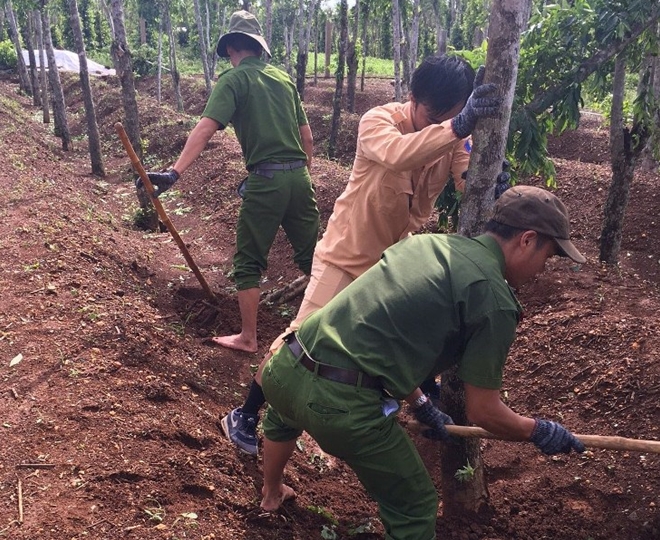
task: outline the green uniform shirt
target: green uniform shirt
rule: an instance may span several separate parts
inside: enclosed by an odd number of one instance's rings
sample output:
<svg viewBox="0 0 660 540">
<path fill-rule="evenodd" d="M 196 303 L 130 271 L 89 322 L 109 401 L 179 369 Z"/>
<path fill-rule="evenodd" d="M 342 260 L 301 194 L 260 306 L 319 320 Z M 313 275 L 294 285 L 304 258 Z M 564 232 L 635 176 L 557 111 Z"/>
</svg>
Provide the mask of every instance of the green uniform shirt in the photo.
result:
<svg viewBox="0 0 660 540">
<path fill-rule="evenodd" d="M 405 239 L 386 250 L 381 260 L 323 307 L 304 320 L 297 334 L 311 357 L 320 362 L 361 371 L 381 379 L 385 389 L 398 399 L 406 397 L 424 380 L 458 364 L 458 376 L 464 381 L 477 387 L 496 389 L 501 388 L 503 367 L 515 333 L 521 308 L 504 277 L 504 257 L 498 244 L 492 237 L 485 235 L 472 239 L 457 235 L 423 234 Z"/>
<path fill-rule="evenodd" d="M 299 126 L 309 124 L 295 86 L 287 74 L 255 57 L 245 57 L 238 66 L 221 73 L 204 110 L 201 116 L 213 119 L 225 127 L 230 123 L 234 126 L 248 169 L 259 163 L 268 162 L 280 163 L 308 159 L 303 149 L 299 130 Z"/>
</svg>

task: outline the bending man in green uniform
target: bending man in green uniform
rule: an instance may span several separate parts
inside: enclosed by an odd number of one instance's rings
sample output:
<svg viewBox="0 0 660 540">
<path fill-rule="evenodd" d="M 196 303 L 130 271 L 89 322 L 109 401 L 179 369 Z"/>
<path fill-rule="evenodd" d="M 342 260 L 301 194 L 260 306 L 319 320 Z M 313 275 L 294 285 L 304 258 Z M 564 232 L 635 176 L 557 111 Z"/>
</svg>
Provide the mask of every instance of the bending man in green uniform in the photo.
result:
<svg viewBox="0 0 660 540">
<path fill-rule="evenodd" d="M 231 16 L 229 31 L 218 40 L 217 52 L 220 57 L 228 57 L 233 68 L 221 73 L 199 121 L 191 133 L 178 160 L 167 172 L 149 172 L 149 177 L 159 194 L 170 188 L 201 153 L 214 133 L 232 124 L 242 149 L 249 176 L 239 192 L 243 198 L 236 231 L 236 252 L 233 261 L 242 325 L 240 334 L 213 338 L 218 345 L 249 352 L 257 351 L 257 314 L 260 291 L 259 286 L 261 275 L 267 266 L 267 258 L 279 226 L 283 228 L 294 250 L 294 261 L 305 274 L 310 275 L 314 248 L 318 237 L 319 215 L 309 172 L 313 150 L 312 132 L 295 86 L 287 74 L 261 60 L 262 53 L 270 54 L 257 19 L 248 11 L 237 11 Z"/>
<path fill-rule="evenodd" d="M 264 480 L 262 508 L 270 512 L 296 493 L 282 481 L 284 468 L 302 431 L 307 431 L 326 452 L 346 461 L 378 504 L 387 540 L 433 540 L 438 501 L 436 490 L 412 442 L 395 418 L 399 399 L 411 405 L 415 418 L 430 428 L 425 435 L 444 440 L 449 438 L 444 424 L 454 423 L 417 388 L 421 382 L 456 365 L 465 387 L 466 413 L 470 421 L 508 440 L 532 441 L 545 454 L 585 450 L 583 444 L 557 422 L 520 416 L 499 400 L 504 365 L 522 311 L 511 287 L 518 288 L 544 270 L 546 260 L 553 255 L 566 256 L 581 264 L 586 261 L 569 240 L 569 217 L 560 199 L 540 188 L 519 185 L 506 191 L 499 199 L 484 234 L 472 239 L 457 235 L 426 234 L 407 238 L 386 250 L 380 262 L 368 270 L 323 307 L 309 316 L 267 363 L 262 376 L 263 390 L 269 404 L 264 420 Z"/>
</svg>

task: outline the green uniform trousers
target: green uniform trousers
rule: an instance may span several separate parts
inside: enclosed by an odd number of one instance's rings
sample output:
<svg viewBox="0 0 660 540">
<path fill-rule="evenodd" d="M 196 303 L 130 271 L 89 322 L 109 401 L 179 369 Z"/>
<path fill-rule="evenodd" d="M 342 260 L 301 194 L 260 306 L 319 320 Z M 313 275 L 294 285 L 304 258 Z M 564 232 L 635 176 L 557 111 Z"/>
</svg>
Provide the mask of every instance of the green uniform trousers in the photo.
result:
<svg viewBox="0 0 660 540">
<path fill-rule="evenodd" d="M 258 287 L 262 273 L 267 267 L 268 254 L 280 225 L 284 230 L 294 250 L 294 260 L 298 267 L 308 276 L 311 272 L 311 266 L 319 228 L 319 215 L 310 176 L 306 167 L 288 171 L 274 171 L 273 178 L 269 178 L 253 173 L 249 175 L 242 205 L 239 213 L 236 237 L 236 253 L 233 260 L 235 282 L 238 290 Z"/>
<path fill-rule="evenodd" d="M 264 434 L 269 440 L 282 442 L 294 439 L 306 430 L 324 451 L 343 460 L 352 468 L 367 491 L 379 505 L 380 517 L 385 529 L 387 540 L 434 540 L 438 501 L 436 489 L 412 441 L 396 421 L 394 413 L 386 417 L 383 412 L 384 396 L 377 390 L 362 388 L 320 378 L 300 364 L 285 344 L 271 358 L 263 371 L 262 387 L 269 406 L 263 421 Z"/>
</svg>

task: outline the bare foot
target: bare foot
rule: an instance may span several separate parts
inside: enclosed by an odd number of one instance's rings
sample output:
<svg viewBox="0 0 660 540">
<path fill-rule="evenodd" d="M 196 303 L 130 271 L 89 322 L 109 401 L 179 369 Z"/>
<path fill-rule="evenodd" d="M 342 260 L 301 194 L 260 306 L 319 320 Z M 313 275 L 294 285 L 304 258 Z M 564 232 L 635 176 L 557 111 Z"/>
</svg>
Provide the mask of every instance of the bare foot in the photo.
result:
<svg viewBox="0 0 660 540">
<path fill-rule="evenodd" d="M 268 495 L 265 494 L 265 488 L 262 489 L 263 498 L 260 506 L 264 511 L 271 512 L 278 510 L 281 505 L 287 500 L 295 499 L 296 495 L 295 491 L 290 487 L 285 484 L 281 484 L 279 492 Z"/>
<path fill-rule="evenodd" d="M 256 352 L 258 351 L 256 340 L 246 340 L 242 334 L 233 335 L 211 338 L 214 343 L 223 347 L 252 353 Z"/>
</svg>

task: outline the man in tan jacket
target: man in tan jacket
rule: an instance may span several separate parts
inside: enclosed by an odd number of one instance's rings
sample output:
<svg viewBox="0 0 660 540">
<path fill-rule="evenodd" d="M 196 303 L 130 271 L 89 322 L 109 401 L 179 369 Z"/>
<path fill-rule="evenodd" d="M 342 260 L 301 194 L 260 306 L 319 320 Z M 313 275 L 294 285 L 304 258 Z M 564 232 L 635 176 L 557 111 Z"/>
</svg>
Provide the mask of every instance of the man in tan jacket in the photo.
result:
<svg viewBox="0 0 660 540">
<path fill-rule="evenodd" d="M 273 344 L 264 361 L 282 345 L 282 336 L 296 329 L 307 316 L 326 304 L 338 293 L 377 262 L 386 249 L 425 224 L 432 212 L 435 202 L 451 175 L 459 191 L 464 187 L 463 173 L 467 170 L 471 144 L 469 136 L 479 118 L 496 116 L 501 100 L 495 96 L 496 87 L 482 84 L 483 67 L 477 75 L 467 62 L 457 56 L 427 57 L 415 71 L 412 77 L 410 99 L 404 104 L 396 102 L 373 108 L 361 118 L 358 133 L 356 155 L 346 189 L 336 202 L 325 232 L 315 248 L 311 278 L 296 318 L 285 332 Z M 225 435 L 244 452 L 256 455 L 258 450 L 256 432 L 259 410 L 265 401 L 260 385 L 261 366 L 244 405 L 230 412 L 221 422 Z"/>
</svg>

